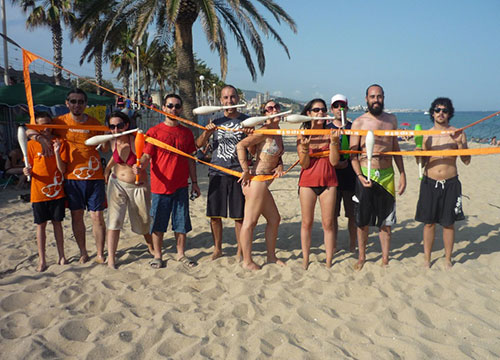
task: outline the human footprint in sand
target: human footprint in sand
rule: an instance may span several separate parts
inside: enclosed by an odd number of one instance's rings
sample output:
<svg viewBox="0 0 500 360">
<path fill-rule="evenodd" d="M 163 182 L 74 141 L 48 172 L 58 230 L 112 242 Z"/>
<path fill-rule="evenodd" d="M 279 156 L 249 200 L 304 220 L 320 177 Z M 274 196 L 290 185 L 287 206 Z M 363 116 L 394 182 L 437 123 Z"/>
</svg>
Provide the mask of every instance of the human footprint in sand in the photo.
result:
<svg viewBox="0 0 500 360">
<path fill-rule="evenodd" d="M 331 267 L 336 247 L 336 234 L 334 230 L 334 212 L 336 201 L 338 183 L 334 166 L 338 164 L 340 159 L 339 146 L 339 130 L 332 130 L 331 135 L 299 136 L 297 140 L 297 148 L 300 164 L 302 168 L 299 180 L 299 194 L 302 220 L 301 225 L 301 243 L 303 258 L 303 268 L 308 270 L 312 228 L 314 221 L 314 209 L 318 198 L 320 204 L 326 256 L 326 267 Z M 314 117 L 325 117 L 327 113 L 326 103 L 321 99 L 313 99 L 305 105 L 302 115 Z M 327 123 L 323 118 L 306 122 L 301 127 L 307 129 L 324 129 Z M 329 155 L 325 157 L 313 156 L 318 153 L 329 150 Z"/>
<path fill-rule="evenodd" d="M 425 267 L 430 268 L 431 262 L 431 254 L 435 236 L 435 226 L 438 222 L 443 228 L 443 238 L 445 253 L 445 268 L 452 268 L 451 258 L 454 244 L 454 222 L 465 219 L 462 207 L 461 184 L 458 178 L 456 156 L 437 156 L 435 157 L 417 157 L 417 161 L 421 161 L 425 168 L 425 173 L 420 186 L 420 192 L 415 219 L 425 224 L 423 232 L 424 254 Z M 467 140 L 464 132 L 457 132 L 450 135 L 432 136 L 425 136 L 423 140 L 423 150 L 467 149 Z M 451 100 L 447 98 L 437 98 L 431 105 L 429 112 L 434 124 L 432 130 L 456 130 L 448 124 L 454 114 L 454 109 Z M 461 160 L 466 165 L 470 164 L 471 156 L 460 156 Z"/>
<path fill-rule="evenodd" d="M 277 178 L 283 175 L 282 155 L 284 151 L 283 141 L 281 135 L 274 135 L 252 134 L 238 143 L 237 148 L 238 159 L 243 170 L 242 176 L 239 181 L 242 185 L 245 198 L 244 216 L 240 234 L 240 241 L 243 258 L 243 267 L 252 270 L 257 270 L 261 268 L 252 260 L 252 246 L 253 232 L 260 215 L 264 216 L 267 222 L 265 233 L 267 252 L 267 263 L 274 263 L 284 266 L 284 262 L 276 257 L 276 244 L 280 219 L 280 214 L 269 188 L 273 180 L 261 181 L 252 181 L 251 177 L 257 175 L 272 175 Z M 272 115 L 280 112 L 280 105 L 276 102 L 271 100 L 264 104 L 263 115 Z M 273 117 L 265 122 L 262 129 L 278 129 L 280 117 Z M 247 157 L 247 151 L 255 152 L 255 162 L 253 168 L 249 168 Z"/>
<path fill-rule="evenodd" d="M 59 139 L 53 137 L 51 129 L 45 129 L 39 132 L 51 142 L 53 149 L 52 155 L 43 155 L 41 144 L 34 140 L 28 141 L 28 161 L 29 165 L 23 169 L 24 175 L 31 176 L 31 199 L 36 229 L 39 260 L 37 271 L 42 272 L 46 270 L 46 226 L 48 221 L 52 222 L 59 257 L 58 264 L 63 265 L 67 263 L 64 252 L 62 220 L 64 219 L 65 211 L 65 195 L 63 187 L 63 175 L 66 169 L 66 164 L 69 160 L 69 155 L 66 143 Z M 35 120 L 37 124 L 42 125 L 52 124 L 52 120 L 49 114 L 45 112 L 35 113 Z"/>
</svg>

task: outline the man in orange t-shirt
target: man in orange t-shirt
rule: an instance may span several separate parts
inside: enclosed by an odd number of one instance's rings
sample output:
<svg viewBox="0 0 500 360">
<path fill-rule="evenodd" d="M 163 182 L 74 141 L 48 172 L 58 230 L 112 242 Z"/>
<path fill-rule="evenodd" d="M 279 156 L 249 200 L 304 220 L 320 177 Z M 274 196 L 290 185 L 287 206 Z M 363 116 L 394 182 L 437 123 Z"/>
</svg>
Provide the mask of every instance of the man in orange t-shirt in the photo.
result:
<svg viewBox="0 0 500 360">
<path fill-rule="evenodd" d="M 103 171 L 98 151 L 92 146 L 84 145 L 84 141 L 102 132 L 83 129 L 70 128 L 53 130 L 55 134 L 68 142 L 69 150 L 69 162 L 66 170 L 64 187 L 68 201 L 72 219 L 72 227 L 75 238 L 80 250 L 80 263 L 86 263 L 89 259 L 86 247 L 86 230 L 84 220 L 84 211 L 88 210 L 91 216 L 97 251 L 96 263 L 104 263 L 105 224 L 103 214 L 106 198 Z M 84 113 L 87 103 L 87 94 L 82 90 L 77 88 L 69 91 L 66 100 L 66 105 L 71 112 L 54 119 L 53 124 L 74 126 L 89 125 L 101 125 L 98 120 Z M 51 151 L 48 140 L 42 135 L 33 130 L 28 130 L 26 134 L 41 143 L 44 153 L 50 153 Z"/>
<path fill-rule="evenodd" d="M 28 155 L 28 163 L 22 172 L 27 176 L 31 176 L 31 200 L 35 224 L 37 224 L 37 240 L 39 257 L 38 272 L 45 271 L 47 267 L 46 262 L 45 250 L 46 238 L 46 226 L 48 221 L 52 221 L 59 257 L 58 264 L 63 265 L 67 263 L 64 253 L 64 244 L 62 223 L 65 213 L 65 195 L 63 187 L 63 174 L 66 169 L 66 164 L 69 159 L 67 144 L 62 140 L 54 138 L 51 133 L 51 129 L 45 129 L 39 132 L 52 142 L 53 146 L 54 154 L 50 156 L 43 155 L 41 144 L 33 140 L 29 141 L 27 145 Z M 50 124 L 52 121 L 50 115 L 45 112 L 36 113 L 36 123 L 41 125 Z"/>
</svg>

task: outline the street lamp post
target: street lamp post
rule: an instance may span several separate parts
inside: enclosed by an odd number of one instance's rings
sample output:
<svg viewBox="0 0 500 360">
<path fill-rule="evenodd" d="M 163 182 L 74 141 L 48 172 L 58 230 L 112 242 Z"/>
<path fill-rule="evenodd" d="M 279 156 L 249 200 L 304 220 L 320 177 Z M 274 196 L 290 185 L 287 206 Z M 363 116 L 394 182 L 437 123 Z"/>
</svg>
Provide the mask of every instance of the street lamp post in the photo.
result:
<svg viewBox="0 0 500 360">
<path fill-rule="evenodd" d="M 216 83 L 214 83 L 212 84 L 213 90 L 213 105 L 216 105 Z"/>
<path fill-rule="evenodd" d="M 205 78 L 202 74 L 201 76 L 200 74 L 199 79 L 201 83 L 201 96 L 200 94 L 201 105 L 204 105 L 204 83 L 203 83 L 205 79 Z"/>
</svg>

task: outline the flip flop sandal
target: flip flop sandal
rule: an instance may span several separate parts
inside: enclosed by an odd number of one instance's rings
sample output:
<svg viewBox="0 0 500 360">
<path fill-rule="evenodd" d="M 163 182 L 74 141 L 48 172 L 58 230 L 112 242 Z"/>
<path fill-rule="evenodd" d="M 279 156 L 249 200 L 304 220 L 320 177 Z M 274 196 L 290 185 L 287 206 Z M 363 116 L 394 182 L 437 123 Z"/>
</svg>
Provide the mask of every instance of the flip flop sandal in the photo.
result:
<svg viewBox="0 0 500 360">
<path fill-rule="evenodd" d="M 163 263 L 161 259 L 154 258 L 149 264 L 153 269 L 159 269 L 163 267 Z"/>
<path fill-rule="evenodd" d="M 177 260 L 178 261 L 182 263 L 188 267 L 192 268 L 198 265 L 198 263 L 196 261 L 192 260 L 185 256 L 184 256 Z"/>
</svg>

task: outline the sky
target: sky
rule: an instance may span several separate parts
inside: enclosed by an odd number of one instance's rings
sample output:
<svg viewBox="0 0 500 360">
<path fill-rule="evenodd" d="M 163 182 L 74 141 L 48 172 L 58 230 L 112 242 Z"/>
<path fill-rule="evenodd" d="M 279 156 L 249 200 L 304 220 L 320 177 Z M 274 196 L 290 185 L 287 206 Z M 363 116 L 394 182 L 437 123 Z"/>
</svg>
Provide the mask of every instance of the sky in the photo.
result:
<svg viewBox="0 0 500 360">
<path fill-rule="evenodd" d="M 291 60 L 277 42 L 271 39 L 264 41 L 266 60 L 265 73 L 254 82 L 232 37 L 228 32 L 229 63 L 226 81 L 242 89 L 268 92 L 273 96 L 282 96 L 304 101 L 317 97 L 323 98 L 328 102 L 333 94 L 342 93 L 348 97 L 350 105 L 365 104 L 365 90 L 370 84 L 377 83 L 384 87 L 386 109 L 427 109 L 436 97 L 444 96 L 452 99 L 457 110 L 468 111 L 480 110 L 489 111 L 500 110 L 500 13 L 500 0 L 465 1 L 461 0 L 422 0 L 418 1 L 382 0 L 374 2 L 363 0 L 338 1 L 330 0 L 274 0 L 285 9 L 296 22 L 298 31 L 295 35 L 285 24 L 279 25 L 265 9 L 261 12 L 277 30 L 290 51 Z M 52 44 L 49 29 L 26 30 L 24 14 L 7 0 L 7 34 L 28 50 L 52 60 Z M 66 33 L 63 46 L 63 65 L 81 75 L 93 75 L 93 63 L 87 63 L 80 67 L 79 60 L 82 44 L 71 43 Z M 194 29 L 194 52 L 220 75 L 218 55 L 210 51 L 198 21 Z M 16 58 L 20 65 L 20 52 L 13 50 L 9 54 L 16 68 Z M 111 79 L 115 76 L 106 68 L 104 78 Z"/>
</svg>

